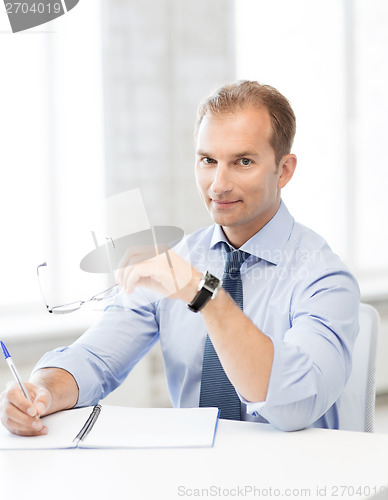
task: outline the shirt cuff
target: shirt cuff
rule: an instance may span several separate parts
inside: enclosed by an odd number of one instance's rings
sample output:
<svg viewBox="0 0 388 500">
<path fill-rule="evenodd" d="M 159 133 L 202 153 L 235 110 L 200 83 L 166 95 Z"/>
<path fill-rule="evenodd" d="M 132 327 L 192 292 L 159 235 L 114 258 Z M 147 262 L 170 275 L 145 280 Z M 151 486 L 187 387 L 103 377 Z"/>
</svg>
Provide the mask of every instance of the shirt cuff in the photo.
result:
<svg viewBox="0 0 388 500">
<path fill-rule="evenodd" d="M 317 395 L 317 385 L 311 357 L 298 346 L 271 337 L 274 347 L 274 356 L 266 398 L 264 401 L 252 402 L 246 400 L 239 394 L 240 399 L 246 406 L 246 410 L 249 415 L 256 416 L 259 414 L 269 420 L 271 417 L 271 408 L 293 404 Z"/>
<path fill-rule="evenodd" d="M 77 384 L 79 391 L 78 399 L 75 407 L 81 407 L 94 405 L 98 403 L 102 396 L 103 392 L 103 388 L 101 383 L 97 379 L 95 372 L 90 368 L 89 363 L 85 361 L 85 354 L 79 352 L 79 349 L 75 349 L 68 347 L 61 347 L 45 354 L 33 369 L 33 373 L 44 368 L 57 368 L 62 369 L 70 373 L 74 378 Z"/>
</svg>

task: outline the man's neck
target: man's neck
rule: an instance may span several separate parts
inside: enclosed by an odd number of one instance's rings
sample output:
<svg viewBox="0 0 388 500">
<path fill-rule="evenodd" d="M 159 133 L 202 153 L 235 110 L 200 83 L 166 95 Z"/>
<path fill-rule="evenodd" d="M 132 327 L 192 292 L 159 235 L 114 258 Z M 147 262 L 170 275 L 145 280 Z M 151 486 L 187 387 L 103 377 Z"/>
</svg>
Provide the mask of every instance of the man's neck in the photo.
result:
<svg viewBox="0 0 388 500">
<path fill-rule="evenodd" d="M 221 226 L 222 229 L 228 241 L 234 248 L 238 249 L 243 245 L 256 234 L 274 217 L 278 210 L 280 205 L 280 199 L 279 203 L 274 211 L 271 212 L 267 217 L 260 221 L 256 221 L 249 225 L 238 225 L 231 227 L 225 226 Z"/>
</svg>

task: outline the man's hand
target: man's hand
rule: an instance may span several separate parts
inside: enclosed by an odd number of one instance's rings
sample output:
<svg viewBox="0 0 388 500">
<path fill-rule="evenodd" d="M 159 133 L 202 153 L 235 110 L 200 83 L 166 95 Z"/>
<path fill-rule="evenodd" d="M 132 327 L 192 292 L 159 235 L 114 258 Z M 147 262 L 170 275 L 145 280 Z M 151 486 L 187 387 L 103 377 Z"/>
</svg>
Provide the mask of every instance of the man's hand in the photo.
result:
<svg viewBox="0 0 388 500">
<path fill-rule="evenodd" d="M 121 267 L 116 276 L 118 283 L 127 293 L 131 293 L 137 286 L 149 288 L 165 296 L 175 299 L 179 299 L 189 302 L 194 298 L 197 288 L 202 276 L 200 272 L 195 269 L 187 262 L 173 251 L 169 250 L 142 262 L 133 264 L 137 260 L 136 250 L 130 250 L 121 262 Z"/>
<path fill-rule="evenodd" d="M 29 383 L 24 384 L 31 397 L 32 403 L 25 397 L 18 386 L 15 382 L 9 382 L 6 389 L 0 396 L 0 413 L 1 421 L 6 428 L 12 433 L 23 436 L 34 436 L 47 434 L 48 430 L 43 424 L 41 420 L 36 418 L 44 415 L 48 413 L 52 401 L 52 397 L 49 391 L 42 387 Z"/>
</svg>

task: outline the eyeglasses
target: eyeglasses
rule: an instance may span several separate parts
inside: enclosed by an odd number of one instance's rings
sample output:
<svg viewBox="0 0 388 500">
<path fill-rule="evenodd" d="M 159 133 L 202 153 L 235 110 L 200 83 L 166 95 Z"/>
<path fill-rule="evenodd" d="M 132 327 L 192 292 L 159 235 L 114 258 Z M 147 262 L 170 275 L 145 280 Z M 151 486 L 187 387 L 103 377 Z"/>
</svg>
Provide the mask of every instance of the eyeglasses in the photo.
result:
<svg viewBox="0 0 388 500">
<path fill-rule="evenodd" d="M 65 314 L 74 312 L 78 310 L 86 303 L 94 301 L 98 302 L 104 299 L 106 299 L 117 286 L 116 284 L 101 292 L 93 296 L 87 300 L 81 301 L 72 302 L 52 307 L 48 305 L 44 295 L 41 283 L 40 271 L 42 267 L 47 267 L 47 261 L 37 266 L 37 272 L 40 289 L 43 300 L 47 309 L 49 313 L 58 314 Z"/>
</svg>

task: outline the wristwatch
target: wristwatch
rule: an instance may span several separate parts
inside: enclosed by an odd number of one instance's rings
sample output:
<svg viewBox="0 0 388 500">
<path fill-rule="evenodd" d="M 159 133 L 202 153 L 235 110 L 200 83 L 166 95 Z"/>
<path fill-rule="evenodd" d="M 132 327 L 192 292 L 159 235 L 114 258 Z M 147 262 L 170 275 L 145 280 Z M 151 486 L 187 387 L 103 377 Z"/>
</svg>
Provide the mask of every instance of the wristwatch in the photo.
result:
<svg viewBox="0 0 388 500">
<path fill-rule="evenodd" d="M 203 275 L 198 287 L 198 292 L 192 301 L 187 305 L 190 310 L 196 313 L 201 310 L 210 299 L 214 299 L 222 285 L 222 281 L 208 272 Z"/>
</svg>

